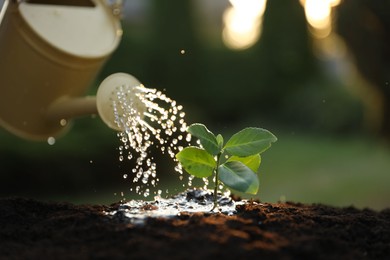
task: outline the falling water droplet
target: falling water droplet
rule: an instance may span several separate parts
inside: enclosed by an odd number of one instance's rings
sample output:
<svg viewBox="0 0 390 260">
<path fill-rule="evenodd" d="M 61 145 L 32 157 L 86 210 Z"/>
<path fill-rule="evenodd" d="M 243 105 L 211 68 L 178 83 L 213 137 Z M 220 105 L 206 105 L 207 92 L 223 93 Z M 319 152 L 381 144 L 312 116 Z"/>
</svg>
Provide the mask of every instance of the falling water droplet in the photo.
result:
<svg viewBox="0 0 390 260">
<path fill-rule="evenodd" d="M 57 140 L 53 137 L 49 137 L 47 140 L 48 144 L 50 145 L 54 145 L 56 141 Z"/>
<path fill-rule="evenodd" d="M 60 122 L 61 127 L 62 126 L 66 126 L 67 124 L 67 120 L 65 119 L 61 119 Z"/>
</svg>

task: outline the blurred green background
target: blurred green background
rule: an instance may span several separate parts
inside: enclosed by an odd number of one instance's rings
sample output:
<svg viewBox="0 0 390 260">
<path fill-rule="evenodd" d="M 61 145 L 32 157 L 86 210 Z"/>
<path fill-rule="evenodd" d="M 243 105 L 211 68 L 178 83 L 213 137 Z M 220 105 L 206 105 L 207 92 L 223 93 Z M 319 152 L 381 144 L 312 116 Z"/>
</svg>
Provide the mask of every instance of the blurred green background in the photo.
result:
<svg viewBox="0 0 390 260">
<path fill-rule="evenodd" d="M 279 0 L 265 1 L 265 11 L 254 14 L 251 30 L 238 26 L 241 20 L 239 1 L 175 0 L 133 0 L 124 2 L 122 23 L 124 34 L 120 45 L 101 72 L 90 92 L 94 94 L 99 83 L 111 73 L 126 72 L 134 75 L 147 87 L 160 89 L 185 107 L 187 123 L 202 122 L 213 131 L 227 136 L 247 126 L 263 127 L 271 131 L 280 139 L 263 156 L 263 162 L 260 168 L 260 191 L 257 198 L 265 202 L 290 201 L 383 209 L 390 206 L 390 72 L 390 18 L 387 14 L 390 10 L 390 2 L 385 0 L 377 1 L 352 0 L 336 1 L 318 1 L 314 7 L 311 0 Z M 132 162 L 118 162 L 119 141 L 115 132 L 105 126 L 97 116 L 74 120 L 72 129 L 52 145 L 23 140 L 1 129 L 0 134 L 0 197 L 25 196 L 43 200 L 66 201 L 77 203 L 111 203 L 121 199 L 120 192 L 128 199 L 137 197 L 130 192 L 131 178 L 124 180 L 122 175 L 131 173 Z M 158 188 L 174 193 L 183 189 L 168 157 L 156 155 L 161 183 Z M 328 4 L 329 12 L 325 12 L 320 3 Z M 251 10 L 264 1 L 252 1 L 255 5 Z M 244 28 L 242 32 L 234 32 L 234 28 Z"/>
</svg>

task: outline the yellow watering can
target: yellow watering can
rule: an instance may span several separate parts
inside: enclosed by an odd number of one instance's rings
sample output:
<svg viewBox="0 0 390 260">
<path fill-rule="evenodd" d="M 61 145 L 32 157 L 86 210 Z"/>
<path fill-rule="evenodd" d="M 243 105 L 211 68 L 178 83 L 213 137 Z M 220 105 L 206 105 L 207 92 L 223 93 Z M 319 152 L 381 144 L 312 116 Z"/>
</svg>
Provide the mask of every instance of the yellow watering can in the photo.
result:
<svg viewBox="0 0 390 260">
<path fill-rule="evenodd" d="M 140 85 L 139 81 L 130 75 L 122 73 L 113 74 L 103 81 L 98 91 L 97 97 L 83 97 L 87 89 L 91 84 L 106 61 L 119 44 L 122 33 L 119 17 L 120 11 L 120 0 L 110 5 L 105 0 L 31 0 L 19 1 L 5 0 L 0 13 L 0 125 L 16 135 L 31 140 L 45 140 L 49 137 L 55 137 L 62 133 L 68 128 L 70 119 L 77 116 L 89 114 L 99 114 L 105 123 L 113 129 L 117 129 L 113 116 L 111 105 L 114 87 L 125 84 L 135 86 Z"/>
</svg>

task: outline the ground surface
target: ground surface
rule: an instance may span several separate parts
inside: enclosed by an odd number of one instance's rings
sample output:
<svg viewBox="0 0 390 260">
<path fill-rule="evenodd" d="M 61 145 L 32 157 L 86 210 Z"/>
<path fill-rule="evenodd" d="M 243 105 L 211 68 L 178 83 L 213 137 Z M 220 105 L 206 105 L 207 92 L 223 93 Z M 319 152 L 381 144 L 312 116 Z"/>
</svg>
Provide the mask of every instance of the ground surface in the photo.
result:
<svg viewBox="0 0 390 260">
<path fill-rule="evenodd" d="M 237 214 L 232 216 L 206 213 L 183 213 L 178 217 L 170 219 L 149 219 L 145 225 L 135 225 L 104 214 L 103 212 L 115 209 L 117 205 L 108 206 L 92 205 L 78 206 L 65 203 L 48 203 L 22 198 L 0 199 L 0 259 L 211 259 L 215 257 L 231 259 L 289 259 L 389 259 L 390 253 L 390 209 L 379 212 L 368 210 L 358 210 L 354 208 L 337 208 L 321 205 L 249 203 L 237 207 Z"/>
</svg>

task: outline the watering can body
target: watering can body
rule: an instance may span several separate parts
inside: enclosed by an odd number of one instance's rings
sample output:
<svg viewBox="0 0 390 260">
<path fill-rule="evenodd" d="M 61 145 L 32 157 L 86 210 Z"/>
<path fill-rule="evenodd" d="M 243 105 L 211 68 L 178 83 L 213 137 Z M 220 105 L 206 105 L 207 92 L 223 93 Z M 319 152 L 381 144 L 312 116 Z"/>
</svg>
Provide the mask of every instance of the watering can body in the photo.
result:
<svg viewBox="0 0 390 260">
<path fill-rule="evenodd" d="M 3 15 L 0 26 L 0 125 L 16 135 L 27 139 L 44 140 L 52 136 L 57 136 L 67 128 L 65 120 L 48 120 L 47 114 L 50 106 L 55 102 L 59 100 L 83 96 L 110 55 L 118 46 L 122 33 L 119 18 L 113 14 L 112 9 L 105 4 L 103 0 L 80 1 L 78 2 L 88 2 L 88 6 L 72 6 L 60 4 L 43 4 L 38 1 L 6 1 L 7 6 L 3 7 Z M 48 2 L 52 3 L 57 2 L 53 0 Z"/>
</svg>

